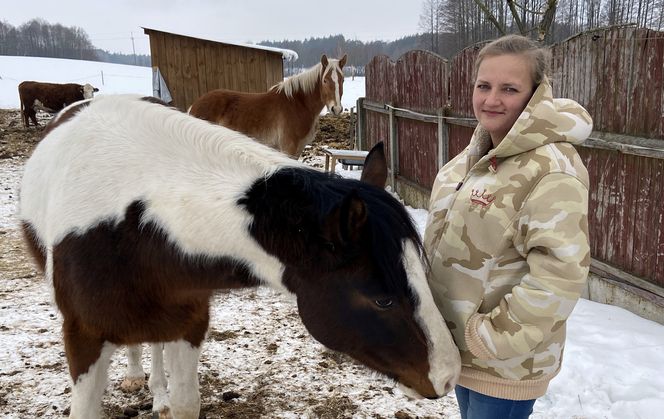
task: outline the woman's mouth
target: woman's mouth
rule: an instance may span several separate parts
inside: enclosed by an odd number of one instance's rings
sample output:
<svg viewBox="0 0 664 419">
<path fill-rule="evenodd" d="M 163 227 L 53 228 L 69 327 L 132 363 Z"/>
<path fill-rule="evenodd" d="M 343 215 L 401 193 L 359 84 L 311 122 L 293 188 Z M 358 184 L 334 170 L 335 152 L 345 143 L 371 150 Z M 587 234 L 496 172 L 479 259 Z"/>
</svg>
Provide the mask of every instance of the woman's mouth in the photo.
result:
<svg viewBox="0 0 664 419">
<path fill-rule="evenodd" d="M 490 117 L 498 116 L 503 115 L 503 112 L 494 111 L 484 110 L 483 113 Z"/>
</svg>

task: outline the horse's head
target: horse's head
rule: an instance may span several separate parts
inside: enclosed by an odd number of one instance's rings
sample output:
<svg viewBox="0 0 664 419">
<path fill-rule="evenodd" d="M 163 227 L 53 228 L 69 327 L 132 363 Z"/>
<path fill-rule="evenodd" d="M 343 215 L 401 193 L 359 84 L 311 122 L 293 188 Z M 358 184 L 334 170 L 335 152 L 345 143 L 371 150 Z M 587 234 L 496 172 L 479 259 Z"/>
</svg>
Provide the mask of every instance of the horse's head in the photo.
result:
<svg viewBox="0 0 664 419">
<path fill-rule="evenodd" d="M 341 103 L 341 99 L 343 94 L 343 85 L 344 79 L 343 68 L 348 57 L 345 54 L 340 60 L 330 59 L 324 54 L 321 58 L 321 100 L 334 115 L 338 115 L 342 113 L 343 107 Z"/>
<path fill-rule="evenodd" d="M 347 354 L 368 366 L 394 379 L 423 396 L 433 398 L 447 393 L 454 385 L 460 370 L 459 354 L 441 315 L 435 305 L 425 277 L 425 265 L 419 236 L 405 208 L 384 189 L 387 171 L 382 144 L 367 156 L 361 182 L 310 171 L 304 176 L 286 172 L 272 176 L 275 183 L 251 189 L 257 196 L 248 198 L 263 208 L 264 216 L 256 215 L 251 229 L 253 235 L 269 252 L 278 256 L 285 266 L 284 283 L 297 297 L 299 313 L 309 332 L 319 341 L 330 348 Z M 269 223 L 265 217 L 278 219 L 278 224 Z"/>
</svg>

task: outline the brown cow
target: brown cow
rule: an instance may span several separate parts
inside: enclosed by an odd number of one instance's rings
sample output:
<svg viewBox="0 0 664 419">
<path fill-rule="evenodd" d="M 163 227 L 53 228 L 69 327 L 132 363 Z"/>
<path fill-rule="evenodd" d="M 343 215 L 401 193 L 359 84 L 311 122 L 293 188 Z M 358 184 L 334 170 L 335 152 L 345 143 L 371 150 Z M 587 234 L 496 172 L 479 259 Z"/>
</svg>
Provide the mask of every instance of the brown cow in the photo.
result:
<svg viewBox="0 0 664 419">
<path fill-rule="evenodd" d="M 92 98 L 94 93 L 98 91 L 98 89 L 89 84 L 82 85 L 73 83 L 62 84 L 38 82 L 34 81 L 23 81 L 18 87 L 23 123 L 24 127 L 28 127 L 31 119 L 35 126 L 39 125 L 36 118 L 36 110 L 42 110 L 49 113 L 55 113 L 61 110 L 68 105 L 80 100 Z"/>
</svg>

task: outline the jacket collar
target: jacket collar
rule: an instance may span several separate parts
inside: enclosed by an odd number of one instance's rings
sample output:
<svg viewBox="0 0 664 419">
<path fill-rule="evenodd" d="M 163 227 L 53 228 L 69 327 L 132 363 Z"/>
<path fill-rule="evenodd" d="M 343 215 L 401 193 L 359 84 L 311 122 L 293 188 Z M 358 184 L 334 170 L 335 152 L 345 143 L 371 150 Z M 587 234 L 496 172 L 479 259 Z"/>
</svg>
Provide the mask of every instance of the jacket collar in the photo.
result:
<svg viewBox="0 0 664 419">
<path fill-rule="evenodd" d="M 489 160 L 493 158 L 502 159 L 529 151 L 543 145 L 558 142 L 566 142 L 574 144 L 580 144 L 589 136 L 592 130 L 592 119 L 586 110 L 578 103 L 569 99 L 553 99 L 550 82 L 545 78 L 535 91 L 533 95 L 513 126 L 499 145 L 490 151 L 491 141 L 489 134 L 481 125 L 477 126 L 470 143 L 469 157 L 476 162 L 486 155 Z"/>
</svg>

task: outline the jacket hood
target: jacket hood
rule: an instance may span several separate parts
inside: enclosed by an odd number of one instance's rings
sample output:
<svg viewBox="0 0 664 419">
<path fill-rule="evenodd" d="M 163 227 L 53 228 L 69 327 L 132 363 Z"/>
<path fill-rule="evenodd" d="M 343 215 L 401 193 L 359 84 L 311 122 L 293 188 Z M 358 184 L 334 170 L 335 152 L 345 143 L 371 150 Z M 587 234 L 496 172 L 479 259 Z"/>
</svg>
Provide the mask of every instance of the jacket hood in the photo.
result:
<svg viewBox="0 0 664 419">
<path fill-rule="evenodd" d="M 558 142 L 567 142 L 573 144 L 580 144 L 591 134 L 593 125 L 591 116 L 582 106 L 572 99 L 552 98 L 552 88 L 546 77 L 540 84 L 513 126 L 499 145 L 488 154 L 499 158 L 503 158 L 522 153 L 534 149 L 543 145 Z M 471 147 L 484 148 L 490 140 L 489 133 L 479 124 L 471 141 Z"/>
</svg>

